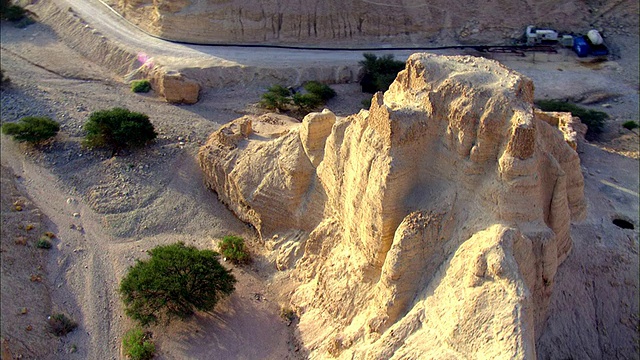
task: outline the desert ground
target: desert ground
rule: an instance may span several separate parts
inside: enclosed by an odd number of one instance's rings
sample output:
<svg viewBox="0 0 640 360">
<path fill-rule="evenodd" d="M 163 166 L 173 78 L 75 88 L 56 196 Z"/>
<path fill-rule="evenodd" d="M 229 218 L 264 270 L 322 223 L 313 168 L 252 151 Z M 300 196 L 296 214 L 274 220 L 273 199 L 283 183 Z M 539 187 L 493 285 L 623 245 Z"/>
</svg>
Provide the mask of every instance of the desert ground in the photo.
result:
<svg viewBox="0 0 640 360">
<path fill-rule="evenodd" d="M 121 359 L 121 335 L 135 324 L 125 317 L 117 291 L 119 281 L 136 259 L 143 258 L 150 247 L 182 241 L 200 248 L 212 248 L 227 233 L 242 236 L 250 243 L 254 263 L 239 267 L 227 264 L 238 279 L 236 291 L 210 314 L 198 314 L 191 320 L 151 328 L 159 359 L 305 359 L 305 347 L 297 341 L 295 321 L 292 325 L 280 317 L 280 310 L 288 305 L 287 272 L 278 272 L 252 229 L 240 221 L 205 186 L 194 156 L 209 134 L 224 124 L 243 115 L 263 112 L 256 104 L 265 88 L 252 86 L 202 90 L 199 103 L 189 106 L 168 104 L 153 92 L 143 95 L 133 94 L 123 79 L 70 49 L 47 25 L 36 23 L 21 30 L 4 21 L 1 26 L 2 68 L 12 81 L 1 89 L 1 121 L 15 121 L 27 115 L 48 115 L 63 125 L 55 141 L 38 150 L 1 136 L 2 188 L 2 358 L 35 359 Z M 596 63 L 580 62 L 570 53 L 563 57 L 523 59 L 497 54 L 495 59 L 535 80 L 536 98 L 568 98 L 611 114 L 600 141 L 579 145 L 589 212 L 586 220 L 573 226 L 574 251 L 558 271 L 547 333 L 541 338 L 539 347 L 547 353 L 570 355 L 572 347 L 561 342 L 570 328 L 565 309 L 585 308 L 562 295 L 566 292 L 588 291 L 596 312 L 610 317 L 596 321 L 604 327 L 626 326 L 627 331 L 621 332 L 624 354 L 614 347 L 596 354 L 595 358 L 633 358 L 638 342 L 638 188 L 639 184 L 638 135 L 621 127 L 626 120 L 638 121 L 638 34 L 609 39 L 619 45 L 611 61 Z M 81 146 L 82 126 L 91 112 L 119 106 L 148 114 L 160 136 L 150 147 L 111 156 L 111 152 L 88 150 Z M 339 95 L 325 106 L 341 117 L 357 112 L 365 96 L 356 83 L 332 85 Z M 80 325 L 65 337 L 57 338 L 46 330 L 46 316 L 58 312 L 66 313 Z M 52 250 L 36 249 L 35 242 L 45 230 L 56 234 Z M 624 230 L 611 223 L 617 217 L 636 225 L 634 230 Z M 593 284 L 586 291 L 580 285 L 585 283 Z"/>
</svg>

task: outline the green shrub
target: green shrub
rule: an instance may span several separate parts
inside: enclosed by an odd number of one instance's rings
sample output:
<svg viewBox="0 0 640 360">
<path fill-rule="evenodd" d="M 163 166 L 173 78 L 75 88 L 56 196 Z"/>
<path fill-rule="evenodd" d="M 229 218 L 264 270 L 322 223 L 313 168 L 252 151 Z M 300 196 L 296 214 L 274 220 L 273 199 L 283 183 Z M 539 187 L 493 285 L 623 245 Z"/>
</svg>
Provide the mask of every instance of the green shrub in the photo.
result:
<svg viewBox="0 0 640 360">
<path fill-rule="evenodd" d="M 363 54 L 365 59 L 359 62 L 364 69 L 364 75 L 360 83 L 363 92 L 368 93 L 375 93 L 379 91 L 386 91 L 394 80 L 399 72 L 404 69 L 405 63 L 401 61 L 395 60 L 393 55 L 389 54 L 379 58 L 375 55 L 370 53 Z"/>
<path fill-rule="evenodd" d="M 302 86 L 309 94 L 313 94 L 320 98 L 323 103 L 335 97 L 336 93 L 332 88 L 325 84 L 320 83 L 316 81 L 309 81 Z"/>
<path fill-rule="evenodd" d="M 623 124 L 622 126 L 628 130 L 632 130 L 640 127 L 640 124 L 639 126 L 638 122 L 632 121 L 628 121 L 624 123 Z"/>
<path fill-rule="evenodd" d="M 218 261 L 219 254 L 211 250 L 199 250 L 194 247 L 187 247 L 182 242 L 170 245 L 157 247 L 148 251 L 151 259 L 143 261 L 138 260 L 136 264 L 131 268 L 121 282 L 119 290 L 127 315 L 144 326 L 156 322 L 163 317 L 168 323 L 173 317 L 184 318 L 192 315 L 195 310 L 206 311 L 211 311 L 219 300 L 233 291 L 236 280 L 231 271 L 224 268 Z"/>
<path fill-rule="evenodd" d="M 274 85 L 269 88 L 265 94 L 263 94 L 260 103 L 262 107 L 273 110 L 284 111 L 288 109 L 292 101 L 291 96 L 291 91 L 288 89 L 280 85 Z"/>
<path fill-rule="evenodd" d="M 297 107 L 304 112 L 309 112 L 313 110 L 324 103 L 322 99 L 318 95 L 311 93 L 297 93 L 293 95 L 293 104 Z"/>
<path fill-rule="evenodd" d="M 249 262 L 250 258 L 243 240 L 241 237 L 233 236 L 225 236 L 222 240 L 219 245 L 219 250 L 222 255 L 228 260 L 236 264 L 240 264 Z"/>
<path fill-rule="evenodd" d="M 139 328 L 135 328 L 128 331 L 123 338 L 123 349 L 126 356 L 132 360 L 147 360 L 153 358 L 155 351 L 155 345 L 150 339 L 150 333 L 145 333 Z"/>
<path fill-rule="evenodd" d="M 44 236 L 40 238 L 36 244 L 37 249 L 38 248 L 45 249 L 50 249 L 52 246 L 52 244 L 48 237 Z"/>
<path fill-rule="evenodd" d="M 17 5 L 10 5 L 7 1 L 6 5 L 4 2 L 0 8 L 1 16 L 2 18 L 13 22 L 17 22 L 23 19 L 26 15 L 27 11 L 21 7 Z"/>
<path fill-rule="evenodd" d="M 304 92 L 293 93 L 288 89 L 280 85 L 275 85 L 269 88 L 267 92 L 263 94 L 260 103 L 261 106 L 268 109 L 280 111 L 293 110 L 299 110 L 305 112 L 311 111 L 323 104 L 328 100 L 336 96 L 335 91 L 327 85 L 314 81 L 310 81 L 303 85 Z"/>
<path fill-rule="evenodd" d="M 64 336 L 75 329 L 78 326 L 75 322 L 62 313 L 58 313 L 48 317 L 49 328 L 52 333 L 57 336 Z"/>
<path fill-rule="evenodd" d="M 579 117 L 582 122 L 587 125 L 588 129 L 585 138 L 588 140 L 596 140 L 603 130 L 604 122 L 609 116 L 605 112 L 586 109 L 565 101 L 559 100 L 539 100 L 534 103 L 543 111 L 565 112 L 569 112 L 574 116 Z"/>
<path fill-rule="evenodd" d="M 87 132 L 84 142 L 88 147 L 109 147 L 113 149 L 114 153 L 124 148 L 142 146 L 154 140 L 157 136 L 153 126 L 146 114 L 132 112 L 123 108 L 112 108 L 114 109 L 98 111 L 91 114 L 88 121 L 83 127 Z"/>
<path fill-rule="evenodd" d="M 136 80 L 132 81 L 131 86 L 131 90 L 136 93 L 146 93 L 150 91 L 151 89 L 151 84 L 148 80 L 144 79 L 146 80 Z"/>
<path fill-rule="evenodd" d="M 47 117 L 36 117 L 28 116 L 20 119 L 18 123 L 6 123 L 2 125 L 2 133 L 11 136 L 16 140 L 20 142 L 27 142 L 33 144 L 39 144 L 54 137 L 60 129 L 60 125 L 53 120 Z"/>
</svg>

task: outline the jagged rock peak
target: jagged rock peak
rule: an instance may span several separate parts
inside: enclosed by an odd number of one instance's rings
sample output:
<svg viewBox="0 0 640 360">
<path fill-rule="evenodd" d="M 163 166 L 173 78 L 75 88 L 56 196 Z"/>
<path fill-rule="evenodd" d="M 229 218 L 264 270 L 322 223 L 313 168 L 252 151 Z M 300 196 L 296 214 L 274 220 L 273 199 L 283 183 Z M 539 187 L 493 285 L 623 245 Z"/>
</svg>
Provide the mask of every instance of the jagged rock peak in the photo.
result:
<svg viewBox="0 0 640 360">
<path fill-rule="evenodd" d="M 273 252 L 273 261 L 280 270 L 290 269 L 300 284 L 290 301 L 301 314 L 300 335 L 312 355 L 351 358 L 417 358 L 416 353 L 455 358 L 471 356 L 531 358 L 535 356 L 535 339 L 541 334 L 557 268 L 571 250 L 570 221 L 584 218 L 583 179 L 575 146 L 581 130 L 576 121 L 564 114 L 543 113 L 534 109 L 532 81 L 492 60 L 473 57 L 414 54 L 387 92 L 375 94 L 370 109 L 342 119 L 329 111 L 310 114 L 300 123 L 280 115 L 244 117 L 222 127 L 201 149 L 198 157 L 208 185 L 241 218 L 254 226 Z"/>
</svg>

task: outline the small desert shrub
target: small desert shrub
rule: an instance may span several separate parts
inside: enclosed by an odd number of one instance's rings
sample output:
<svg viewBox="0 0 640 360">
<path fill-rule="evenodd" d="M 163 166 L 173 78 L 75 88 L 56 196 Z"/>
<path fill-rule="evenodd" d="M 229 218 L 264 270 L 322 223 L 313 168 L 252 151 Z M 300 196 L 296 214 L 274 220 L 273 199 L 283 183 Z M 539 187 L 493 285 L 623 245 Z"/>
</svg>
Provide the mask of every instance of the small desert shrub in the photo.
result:
<svg viewBox="0 0 640 360">
<path fill-rule="evenodd" d="M 265 94 L 263 94 L 260 103 L 261 106 L 268 109 L 273 110 L 283 111 L 287 110 L 292 101 L 291 96 L 292 95 L 290 90 L 280 85 L 274 85 L 269 88 Z"/>
<path fill-rule="evenodd" d="M 12 5 L 8 2 L 4 4 L 4 1 L 0 7 L 1 18 L 14 22 L 17 22 L 23 19 L 26 15 L 27 11 L 21 7 L 17 5 Z"/>
<path fill-rule="evenodd" d="M 181 243 L 171 245 L 159 246 L 148 251 L 150 258 L 144 261 L 138 260 L 136 264 L 130 268 L 120 285 L 119 291 L 125 307 L 125 313 L 143 326 L 153 323 L 157 323 L 160 318 L 165 318 L 168 323 L 172 317 L 186 318 L 194 314 L 194 310 L 207 311 L 212 310 L 219 300 L 233 292 L 236 280 L 229 270 L 223 267 L 218 260 L 219 254 L 211 250 L 199 250 L 192 246 L 188 247 Z"/>
<path fill-rule="evenodd" d="M 147 360 L 153 358 L 155 351 L 155 345 L 150 339 L 150 333 L 145 333 L 139 328 L 135 328 L 128 331 L 123 338 L 123 349 L 126 356 L 132 360 Z"/>
<path fill-rule="evenodd" d="M 283 307 L 282 306 L 280 313 L 280 317 L 285 320 L 291 322 L 295 320 L 296 316 L 296 315 L 295 311 L 289 308 Z"/>
<path fill-rule="evenodd" d="M 628 121 L 624 123 L 623 124 L 622 126 L 628 130 L 632 130 L 637 128 L 640 127 L 640 124 L 639 126 L 638 122 L 632 121 Z"/>
<path fill-rule="evenodd" d="M 40 144 L 53 137 L 57 134 L 60 129 L 60 125 L 53 120 L 47 117 L 30 117 L 21 118 L 18 123 L 6 123 L 2 125 L 2 133 L 11 136 L 16 140 L 20 142 L 27 142 L 33 144 Z"/>
<path fill-rule="evenodd" d="M 309 81 L 303 85 L 303 88 L 310 94 L 316 95 L 318 97 L 324 102 L 328 101 L 336 96 L 336 92 L 329 86 L 325 84 L 320 83 L 316 81 Z"/>
<path fill-rule="evenodd" d="M 114 153 L 124 148 L 133 147 L 140 147 L 154 140 L 157 136 L 153 126 L 146 114 L 132 112 L 123 108 L 112 108 L 114 109 L 98 111 L 91 114 L 84 128 L 87 132 L 84 142 L 88 147 L 110 147 Z"/>
<path fill-rule="evenodd" d="M 151 89 L 151 84 L 149 80 L 143 79 L 145 80 L 136 80 L 132 81 L 131 86 L 131 88 L 132 92 L 139 93 L 146 93 L 150 91 Z"/>
<path fill-rule="evenodd" d="M 322 105 L 330 99 L 336 96 L 335 91 L 327 85 L 314 81 L 310 81 L 303 85 L 304 92 L 293 93 L 291 90 L 280 85 L 275 85 L 269 88 L 267 92 L 263 94 L 260 103 L 261 106 L 268 109 L 280 111 L 293 110 L 299 110 L 307 113 Z"/>
<path fill-rule="evenodd" d="M 401 61 L 395 60 L 393 55 L 389 54 L 379 58 L 375 55 L 370 53 L 362 54 L 365 59 L 360 62 L 364 69 L 364 75 L 360 83 L 363 92 L 368 93 L 375 93 L 379 91 L 386 91 L 395 79 L 398 73 L 405 68 L 405 63 Z"/>
<path fill-rule="evenodd" d="M 309 112 L 313 110 L 324 103 L 322 99 L 318 95 L 311 93 L 295 93 L 292 98 L 294 105 L 304 112 Z"/>
<path fill-rule="evenodd" d="M 64 336 L 75 329 L 77 325 L 75 322 L 62 313 L 58 313 L 53 315 L 48 318 L 48 322 L 50 330 L 54 335 L 59 336 Z"/>
<path fill-rule="evenodd" d="M 219 250 L 222 255 L 228 260 L 236 264 L 240 264 L 249 262 L 250 258 L 243 240 L 242 238 L 235 236 L 225 236 L 222 240 L 219 245 Z"/>
<path fill-rule="evenodd" d="M 37 241 L 36 246 L 37 248 L 44 249 L 50 249 L 52 246 L 52 244 L 50 240 L 47 236 L 43 236 Z"/>
<path fill-rule="evenodd" d="M 569 112 L 574 116 L 579 117 L 582 122 L 587 125 L 588 129 L 585 138 L 588 140 L 596 140 L 603 130 L 604 122 L 609 116 L 605 112 L 586 109 L 576 105 L 575 104 L 560 100 L 539 100 L 534 103 L 543 111 L 565 112 Z"/>
</svg>

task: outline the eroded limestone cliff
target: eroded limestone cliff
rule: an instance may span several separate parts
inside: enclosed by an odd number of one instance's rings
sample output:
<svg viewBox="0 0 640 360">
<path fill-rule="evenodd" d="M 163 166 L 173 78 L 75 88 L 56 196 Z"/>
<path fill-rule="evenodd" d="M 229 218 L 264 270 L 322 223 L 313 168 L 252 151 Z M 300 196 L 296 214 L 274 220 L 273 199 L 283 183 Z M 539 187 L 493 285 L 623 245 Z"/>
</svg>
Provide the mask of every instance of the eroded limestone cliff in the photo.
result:
<svg viewBox="0 0 640 360">
<path fill-rule="evenodd" d="M 109 0 L 123 15 L 148 31 L 169 39 L 207 43 L 236 42 L 259 43 L 354 44 L 386 42 L 425 45 L 432 41 L 474 43 L 493 43 L 522 36 L 525 26 L 532 24 L 551 26 L 562 31 L 585 31 L 594 26 L 612 30 L 623 24 L 629 28 L 637 27 L 638 3 L 630 0 L 616 1 L 563 0 L 557 1 L 508 0 L 464 1 L 433 0 L 429 1 L 409 0 L 378 1 L 374 0 L 271 0 L 267 1 L 249 0 Z"/>
<path fill-rule="evenodd" d="M 280 115 L 243 117 L 219 129 L 201 149 L 198 157 L 208 185 L 240 218 L 252 224 L 277 255 L 276 264 L 280 270 L 289 269 L 299 284 L 290 301 L 301 315 L 299 327 L 304 344 L 314 356 L 366 359 L 389 358 L 464 358 L 468 356 L 492 358 L 535 358 L 535 339 L 541 335 L 558 266 L 571 251 L 570 221 L 582 219 L 586 213 L 579 159 L 574 148 L 582 130 L 578 122 L 565 114 L 542 113 L 532 108 L 534 86 L 529 79 L 490 60 L 471 57 L 449 57 L 415 53 L 387 92 L 375 94 L 370 110 L 340 119 L 327 110 L 310 114 L 300 123 Z"/>
</svg>

